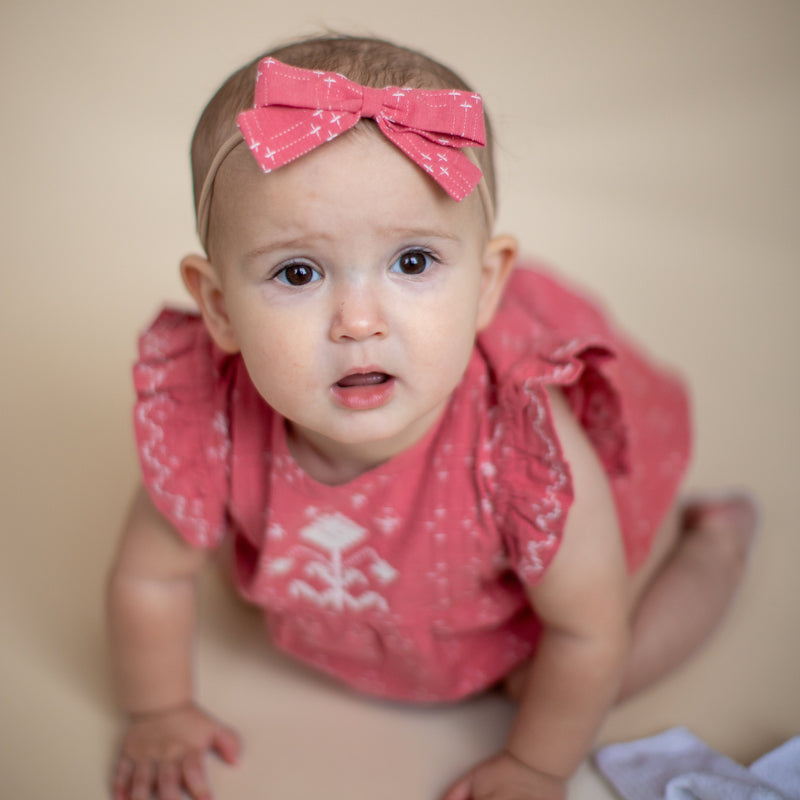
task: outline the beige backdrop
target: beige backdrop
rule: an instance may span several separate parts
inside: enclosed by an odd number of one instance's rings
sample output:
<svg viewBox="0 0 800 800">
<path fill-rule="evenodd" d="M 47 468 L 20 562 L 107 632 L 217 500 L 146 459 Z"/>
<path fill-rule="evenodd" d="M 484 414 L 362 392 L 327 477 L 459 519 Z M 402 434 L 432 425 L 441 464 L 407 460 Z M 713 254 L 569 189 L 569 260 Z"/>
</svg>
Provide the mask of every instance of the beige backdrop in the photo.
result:
<svg viewBox="0 0 800 800">
<path fill-rule="evenodd" d="M 698 437 L 692 484 L 704 488 L 741 484 L 755 488 L 765 507 L 762 539 L 741 597 L 726 627 L 700 657 L 668 682 L 612 714 L 602 740 L 642 736 L 682 723 L 733 758 L 746 762 L 800 730 L 798 410 L 800 143 L 800 4 L 794 0 L 619 0 L 563 2 L 436 0 L 309 2 L 174 0 L 4 0 L 0 6 L 2 242 L 2 541 L 0 795 L 5 798 L 100 798 L 118 726 L 103 662 L 102 577 L 137 470 L 129 424 L 129 371 L 136 333 L 164 299 L 185 301 L 176 270 L 179 256 L 195 248 L 186 150 L 193 123 L 208 95 L 228 72 L 276 41 L 329 28 L 378 34 L 431 51 L 460 70 L 485 95 L 498 132 L 502 200 L 499 227 L 518 233 L 527 252 L 541 256 L 594 289 L 646 345 L 683 368 L 695 390 Z M 495 696 L 445 710 L 415 710 L 356 699 L 275 654 L 259 634 L 259 625 L 210 580 L 204 586 L 199 675 L 202 699 L 246 736 L 247 754 L 240 768 L 212 767 L 219 798 L 433 798 L 462 767 L 499 746 L 511 709 Z M 588 764 L 573 783 L 575 799 L 609 796 Z"/>
</svg>

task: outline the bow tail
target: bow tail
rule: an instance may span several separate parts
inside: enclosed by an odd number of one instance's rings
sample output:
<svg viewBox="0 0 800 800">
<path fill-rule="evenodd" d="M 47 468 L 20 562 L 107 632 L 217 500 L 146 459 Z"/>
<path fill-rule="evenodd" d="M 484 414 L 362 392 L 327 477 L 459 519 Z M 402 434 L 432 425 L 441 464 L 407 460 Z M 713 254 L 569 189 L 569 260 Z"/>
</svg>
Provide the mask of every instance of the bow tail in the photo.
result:
<svg viewBox="0 0 800 800">
<path fill-rule="evenodd" d="M 389 140 L 433 178 L 453 199 L 459 201 L 468 196 L 481 180 L 482 173 L 479 167 L 474 163 L 458 148 L 468 141 L 454 137 L 442 137 L 448 144 L 443 144 L 411 129 L 394 125 L 379 118 L 378 123 L 383 133 Z"/>
</svg>

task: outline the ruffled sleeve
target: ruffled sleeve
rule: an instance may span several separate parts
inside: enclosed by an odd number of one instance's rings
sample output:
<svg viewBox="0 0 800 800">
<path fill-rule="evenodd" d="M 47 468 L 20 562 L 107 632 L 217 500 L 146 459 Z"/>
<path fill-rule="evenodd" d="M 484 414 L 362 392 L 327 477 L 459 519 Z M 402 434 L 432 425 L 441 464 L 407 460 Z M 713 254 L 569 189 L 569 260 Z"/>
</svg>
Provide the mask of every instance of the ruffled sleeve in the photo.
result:
<svg viewBox="0 0 800 800">
<path fill-rule="evenodd" d="M 139 340 L 139 361 L 134 365 L 134 382 L 137 398 L 134 410 L 134 425 L 143 482 L 155 505 L 189 543 L 196 547 L 207 548 L 218 545 L 225 534 L 230 448 L 224 356 L 214 345 L 198 315 L 166 308 Z"/>
<path fill-rule="evenodd" d="M 536 265 L 515 271 L 494 321 L 477 342 L 494 373 L 499 399 L 498 419 L 502 420 L 498 462 L 504 465 L 497 491 L 505 498 L 505 523 L 508 550 L 520 578 L 531 585 L 540 579 L 558 549 L 572 496 L 571 477 L 552 424 L 546 387 L 559 386 L 593 446 L 606 473 L 614 499 L 630 570 L 634 570 L 644 561 L 661 522 L 679 490 L 691 450 L 691 423 L 688 395 L 679 377 L 652 359 L 609 322 L 600 305 Z"/>
<path fill-rule="evenodd" d="M 570 472 L 553 425 L 547 390 L 548 385 L 562 387 L 571 407 L 593 445 L 609 477 L 626 471 L 627 441 L 618 394 L 614 385 L 615 356 L 612 337 L 604 319 L 595 307 L 544 272 L 521 269 L 516 271 L 495 321 L 478 342 L 495 373 L 498 389 L 500 429 L 498 462 L 502 465 L 498 491 L 504 502 L 503 533 L 512 568 L 527 586 L 539 583 L 559 548 L 573 493 Z"/>
<path fill-rule="evenodd" d="M 501 431 L 499 483 L 498 495 L 501 499 L 502 515 L 501 530 L 511 568 L 525 585 L 533 586 L 540 582 L 559 547 L 567 514 L 573 499 L 572 485 L 568 466 L 564 459 L 551 419 L 549 401 L 543 385 L 538 379 L 529 379 L 519 384 L 507 384 L 501 391 Z"/>
</svg>

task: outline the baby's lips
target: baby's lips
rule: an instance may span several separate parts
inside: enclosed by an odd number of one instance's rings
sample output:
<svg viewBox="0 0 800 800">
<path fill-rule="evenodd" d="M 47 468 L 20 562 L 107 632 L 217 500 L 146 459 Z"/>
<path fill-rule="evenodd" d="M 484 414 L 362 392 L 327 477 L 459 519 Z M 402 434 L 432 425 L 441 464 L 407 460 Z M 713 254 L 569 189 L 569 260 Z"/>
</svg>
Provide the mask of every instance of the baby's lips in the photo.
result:
<svg viewBox="0 0 800 800">
<path fill-rule="evenodd" d="M 338 381 L 336 385 L 344 388 L 348 388 L 362 386 L 371 386 L 378 385 L 387 381 L 390 377 L 387 373 L 376 371 L 370 371 L 366 372 L 356 372 L 348 374 Z"/>
<path fill-rule="evenodd" d="M 332 394 L 339 405 L 351 411 L 364 411 L 377 409 L 389 403 L 394 395 L 395 383 L 393 376 L 378 370 L 369 369 L 361 371 L 351 372 L 344 376 L 331 387 Z"/>
</svg>

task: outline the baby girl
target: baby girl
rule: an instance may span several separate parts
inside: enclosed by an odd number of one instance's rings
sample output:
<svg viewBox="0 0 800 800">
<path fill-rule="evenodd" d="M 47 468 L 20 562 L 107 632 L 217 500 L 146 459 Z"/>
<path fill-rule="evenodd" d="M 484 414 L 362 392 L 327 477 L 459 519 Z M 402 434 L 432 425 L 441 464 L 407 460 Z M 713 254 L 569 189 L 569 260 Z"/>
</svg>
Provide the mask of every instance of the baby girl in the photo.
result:
<svg viewBox="0 0 800 800">
<path fill-rule="evenodd" d="M 196 577 L 218 552 L 231 555 L 232 579 L 244 599 L 260 607 L 276 645 L 360 692 L 415 703 L 452 702 L 501 684 L 519 704 L 516 720 L 496 755 L 465 772 L 444 795 L 445 800 L 561 798 L 611 706 L 671 671 L 697 648 L 721 619 L 741 578 L 756 523 L 755 504 L 744 495 L 714 496 L 681 503 L 677 499 L 691 449 L 687 397 L 679 378 L 647 358 L 582 295 L 542 268 L 518 260 L 515 240 L 492 230 L 496 199 L 491 133 L 480 97 L 454 73 L 424 55 L 375 39 L 325 36 L 279 48 L 232 74 L 207 105 L 194 134 L 192 157 L 198 227 L 205 254 L 184 257 L 180 271 L 199 313 L 164 310 L 140 339 L 135 420 L 142 475 L 110 575 L 108 601 L 114 670 L 127 724 L 114 772 L 115 798 L 208 798 L 203 759 L 210 750 L 233 764 L 239 753 L 238 735 L 197 704 L 192 683 L 191 655 Z"/>
</svg>

